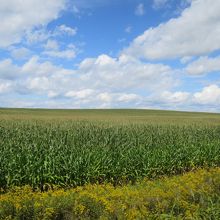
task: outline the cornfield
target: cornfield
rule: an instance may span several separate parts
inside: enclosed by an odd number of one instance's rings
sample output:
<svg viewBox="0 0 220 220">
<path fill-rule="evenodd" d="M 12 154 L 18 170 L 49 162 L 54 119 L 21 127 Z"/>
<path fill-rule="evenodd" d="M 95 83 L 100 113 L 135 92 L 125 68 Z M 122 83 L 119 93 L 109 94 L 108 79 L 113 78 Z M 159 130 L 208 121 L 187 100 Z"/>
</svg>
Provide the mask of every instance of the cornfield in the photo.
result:
<svg viewBox="0 0 220 220">
<path fill-rule="evenodd" d="M 0 188 L 6 190 L 16 186 L 30 185 L 34 189 L 46 190 L 54 185 L 64 187 L 73 187 L 93 183 L 111 183 L 115 185 L 122 185 L 128 183 L 133 183 L 145 177 L 150 178 L 180 174 L 201 167 L 218 167 L 220 163 L 220 115 L 208 114 L 161 112 L 128 110 L 88 111 L 88 113 L 77 111 L 64 111 L 22 110 L 0 110 Z"/>
</svg>

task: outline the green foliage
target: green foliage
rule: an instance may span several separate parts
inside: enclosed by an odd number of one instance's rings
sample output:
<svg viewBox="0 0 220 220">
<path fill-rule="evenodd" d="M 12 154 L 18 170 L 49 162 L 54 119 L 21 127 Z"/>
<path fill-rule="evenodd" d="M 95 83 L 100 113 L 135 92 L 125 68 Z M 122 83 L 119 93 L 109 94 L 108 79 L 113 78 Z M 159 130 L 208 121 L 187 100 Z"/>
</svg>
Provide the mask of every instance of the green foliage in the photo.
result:
<svg viewBox="0 0 220 220">
<path fill-rule="evenodd" d="M 135 110 L 54 110 L 0 109 L 0 219 L 119 219 L 220 219 L 220 172 L 219 168 L 220 164 L 220 114 Z M 190 171 L 196 170 L 204 166 L 207 170 L 200 169 L 195 172 L 190 172 L 181 176 L 172 176 Z M 150 179 L 160 179 L 151 181 L 143 181 L 146 177 Z"/>
<path fill-rule="evenodd" d="M 165 175 L 174 175 L 200 167 L 214 167 L 220 165 L 220 126 L 215 122 L 219 120 L 219 114 L 180 113 L 159 111 L 157 117 L 157 112 L 152 111 L 118 110 L 100 110 L 68 111 L 62 110 L 58 111 L 52 110 L 16 110 L 1 110 L 0 121 L 0 188 L 8 189 L 13 186 L 29 185 L 35 188 L 39 188 L 43 191 L 55 185 L 65 187 L 82 185 L 90 183 L 104 183 L 108 182 L 118 185 L 136 181 L 144 177 L 153 178 Z"/>
</svg>

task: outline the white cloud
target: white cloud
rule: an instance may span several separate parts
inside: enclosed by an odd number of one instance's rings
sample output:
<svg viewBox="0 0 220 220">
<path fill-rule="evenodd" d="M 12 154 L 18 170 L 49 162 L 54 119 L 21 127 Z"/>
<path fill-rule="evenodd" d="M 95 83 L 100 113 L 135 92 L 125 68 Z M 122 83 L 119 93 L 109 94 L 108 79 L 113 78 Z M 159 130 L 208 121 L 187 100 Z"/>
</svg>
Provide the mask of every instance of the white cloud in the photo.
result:
<svg viewBox="0 0 220 220">
<path fill-rule="evenodd" d="M 86 103 L 92 105 L 93 107 L 96 106 L 104 107 L 117 106 L 130 103 L 134 105 L 135 107 L 141 100 L 141 96 L 138 95 L 133 93 L 125 93 L 105 92 L 101 92 L 98 90 L 88 89 L 84 89 L 82 90 L 74 91 L 70 91 L 65 94 L 66 97 L 71 98 L 76 101 L 77 105 L 79 103 L 84 104 Z"/>
<path fill-rule="evenodd" d="M 4 93 L 9 92 L 11 87 L 11 82 L 7 80 L 1 80 L 0 78 L 0 95 Z"/>
<path fill-rule="evenodd" d="M 52 40 L 50 38 L 44 46 L 45 49 L 48 50 L 58 50 L 59 49 L 59 45 L 57 41 L 56 40 Z"/>
<path fill-rule="evenodd" d="M 169 109 L 197 111 L 219 112 L 220 110 L 220 87 L 217 85 L 213 84 L 200 89 L 202 90 L 194 93 L 193 93 L 182 91 L 176 91 L 172 92 L 168 91 L 163 91 L 158 94 L 156 94 L 147 98 L 146 97 L 147 103 L 151 103 L 151 107 L 154 108 Z"/>
<path fill-rule="evenodd" d="M 144 5 L 145 4 L 141 3 L 139 4 L 138 4 L 135 10 L 135 15 L 139 16 L 143 16 L 145 13 Z"/>
<path fill-rule="evenodd" d="M 172 92 L 166 91 L 162 92 L 160 99 L 161 99 L 161 101 L 171 104 L 170 103 L 182 104 L 189 100 L 190 94 L 191 93 L 185 92 L 180 92 L 182 91 L 174 92 Z"/>
<path fill-rule="evenodd" d="M 160 24 L 159 26 L 147 30 L 141 35 L 134 40 L 131 44 L 129 48 L 125 49 L 125 53 L 133 56 L 138 57 L 149 59 L 154 59 L 173 58 L 187 56 L 195 56 L 200 55 L 207 54 L 220 49 L 220 43 L 219 39 L 220 33 L 220 1 L 206 0 L 194 0 L 189 8 L 186 8 L 182 13 L 180 17 L 171 19 L 168 22 Z"/>
<path fill-rule="evenodd" d="M 27 84 L 27 88 L 31 90 L 40 91 L 41 91 L 41 92 L 46 90 L 51 87 L 50 83 L 52 82 L 46 77 L 42 76 L 43 77 L 38 77 L 30 78 L 26 81 L 28 82 Z"/>
<path fill-rule="evenodd" d="M 113 58 L 104 54 L 96 58 L 91 59 L 86 59 L 80 63 L 79 68 L 77 71 L 80 75 L 81 80 L 85 81 L 83 83 L 89 82 L 89 84 L 99 88 L 118 89 L 120 88 L 121 90 L 131 88 L 145 88 L 149 91 L 156 89 L 169 88 L 175 85 L 175 80 L 172 79 L 173 70 L 167 66 L 162 64 L 156 64 L 144 63 L 138 60 L 131 59 L 125 55 L 122 55 L 118 58 Z"/>
<path fill-rule="evenodd" d="M 67 75 L 73 74 L 75 72 L 72 70 L 66 69 L 59 66 L 53 65 L 50 61 L 40 62 L 40 58 L 37 56 L 32 56 L 21 68 L 20 66 L 20 71 L 28 76 L 47 76 L 61 74 L 59 75 L 63 75 L 64 78 Z"/>
<path fill-rule="evenodd" d="M 0 6 L 0 14 L 3 24 L 0 28 L 0 47 L 6 47 L 21 40 L 24 35 L 28 44 L 22 47 L 14 46 L 7 47 L 11 55 L 14 59 L 29 59 L 16 62 L 11 59 L 0 60 L 0 95 L 0 102 L 6 105 L 24 107 L 58 107 L 71 108 L 90 107 L 94 108 L 109 107 L 128 107 L 139 108 L 145 106 L 151 106 L 152 108 L 189 109 L 193 108 L 197 110 L 217 109 L 220 104 L 220 89 L 217 84 L 210 85 L 194 93 L 178 90 L 180 79 L 188 80 L 192 76 L 180 75 L 183 71 L 173 69 L 169 66 L 161 63 L 150 63 L 149 59 L 180 58 L 180 62 L 187 65 L 184 70 L 190 74 L 198 75 L 220 70 L 220 57 L 210 58 L 208 54 L 220 48 L 219 38 L 220 34 L 220 1 L 204 0 L 193 0 L 191 6 L 183 11 L 181 15 L 146 31 L 134 40 L 128 48 L 121 52 L 119 56 L 115 57 L 103 54 L 93 58 L 87 58 L 73 68 L 69 69 L 62 66 L 62 61 L 55 64 L 56 58 L 73 59 L 79 52 L 75 45 L 60 41 L 64 37 L 71 37 L 77 34 L 77 29 L 63 24 L 51 30 L 46 30 L 46 24 L 59 16 L 60 11 L 65 7 L 66 0 L 59 0 L 55 1 L 49 0 L 42 4 L 41 0 L 24 0 L 21 5 L 15 4 L 17 0 L 3 0 Z M 33 47 L 37 51 L 41 50 L 40 55 L 29 58 L 32 53 L 26 47 L 36 43 Z M 145 13 L 144 3 L 140 3 L 137 7 L 135 13 L 140 16 Z M 168 0 L 154 0 L 158 8 L 168 4 Z M 91 0 L 99 5 L 105 4 L 100 0 Z M 7 101 L 2 98 L 6 95 L 14 98 Z M 131 32 L 131 26 L 128 26 L 124 31 Z M 76 7 L 81 11 L 80 3 Z M 181 0 L 181 2 L 189 2 L 189 0 Z M 20 97 L 18 102 L 14 97 Z M 48 56 L 50 61 L 45 61 Z M 202 56 L 196 60 L 196 56 Z M 86 0 L 89 5 L 91 1 Z M 24 40 L 21 45 L 25 45 Z M 143 60 L 138 58 L 147 58 Z"/>
<path fill-rule="evenodd" d="M 79 99 L 83 99 L 87 98 L 93 94 L 94 94 L 94 90 L 90 89 L 82 89 L 84 90 L 74 91 L 70 91 L 65 94 L 66 97 L 69 97 Z"/>
<path fill-rule="evenodd" d="M 63 25 L 58 26 L 55 30 L 54 33 L 55 35 L 66 34 L 72 36 L 76 35 L 77 31 L 77 28 L 72 28 L 67 26 L 63 24 Z"/>
<path fill-rule="evenodd" d="M 192 60 L 194 58 L 191 56 L 185 56 L 181 58 L 180 61 L 182 64 L 186 64 Z"/>
<path fill-rule="evenodd" d="M 142 97 L 139 95 L 132 93 L 118 93 L 110 92 L 112 93 L 106 92 L 102 93 L 100 93 L 97 97 L 100 102 L 101 100 L 102 105 L 107 106 L 118 106 L 126 104 L 133 104 L 133 106 L 138 106 L 138 104 L 142 101 Z"/>
<path fill-rule="evenodd" d="M 60 11 L 64 9 L 66 1 L 64 0 L 46 0 L 48 1 L 40 0 L 25 0 L 21 1 L 13 0 L 1 0 L 0 7 L 0 18 L 1 22 L 0 29 L 0 47 L 6 47 L 14 43 L 20 42 L 23 35 L 25 31 L 31 30 L 32 28 L 37 27 L 41 25 L 45 25 L 59 16 Z"/>
<path fill-rule="evenodd" d="M 0 60 L 0 79 L 14 79 L 18 77 L 19 77 L 20 71 L 19 67 L 13 64 L 12 60 L 10 59 L 3 59 L 5 60 Z"/>
<path fill-rule="evenodd" d="M 45 41 L 51 37 L 52 33 L 48 31 L 44 28 L 40 27 L 40 28 L 29 30 L 26 31 L 24 36 L 25 38 L 25 42 L 30 45 L 31 44 L 35 44 L 40 43 Z"/>
<path fill-rule="evenodd" d="M 116 59 L 109 56 L 105 54 L 101 54 L 103 55 L 98 56 L 94 63 L 96 65 L 101 67 L 103 66 L 105 67 L 109 65 L 115 65 L 116 63 Z"/>
<path fill-rule="evenodd" d="M 46 98 L 42 100 L 31 101 L 30 107 L 63 107 L 67 108 L 74 107 L 91 107 L 95 108 L 124 107 L 130 107 L 137 108 L 145 106 L 152 106 L 152 108 L 182 109 L 189 110 L 193 108 L 196 110 L 205 110 L 216 109 L 219 104 L 220 98 L 220 88 L 216 85 L 209 86 L 196 93 L 191 93 L 183 91 L 176 91 L 178 72 L 163 64 L 154 64 L 141 61 L 125 54 L 122 54 L 118 57 L 113 57 L 103 54 L 95 58 L 88 58 L 82 61 L 75 70 L 67 69 L 61 66 L 48 61 L 43 61 L 37 56 L 33 56 L 24 64 L 20 66 L 13 64 L 12 60 L 8 59 L 0 61 L 0 88 L 0 93 L 23 94 L 33 95 Z M 22 101 L 18 103 L 22 106 Z M 16 104 L 11 102 L 11 106 Z M 23 103 L 24 106 L 29 103 Z M 52 102 L 55 97 L 56 101 Z"/>
<path fill-rule="evenodd" d="M 56 71 L 56 67 L 55 67 L 49 62 L 48 61 L 43 63 L 39 63 L 39 57 L 37 56 L 33 56 L 21 67 L 21 71 L 29 75 L 30 75 L 46 76 Z"/>
<path fill-rule="evenodd" d="M 139 95 L 135 94 L 123 94 L 119 95 L 119 96 L 117 100 L 120 102 L 127 102 L 125 103 L 133 102 L 137 102 L 141 100 L 141 97 Z"/>
<path fill-rule="evenodd" d="M 104 93 L 102 93 L 98 95 L 98 99 L 102 102 L 107 103 L 111 103 L 113 98 L 114 97 L 110 96 L 112 95 L 106 92 Z"/>
<path fill-rule="evenodd" d="M 43 54 L 51 57 L 59 58 L 68 59 L 72 59 L 76 57 L 76 52 L 72 49 L 67 49 L 65 50 L 54 50 L 44 51 Z"/>
<path fill-rule="evenodd" d="M 61 95 L 72 88 L 74 84 L 77 85 L 76 79 L 74 75 L 75 75 L 75 71 L 70 69 L 63 68 L 62 66 L 55 65 L 51 62 L 47 61 L 42 62 L 38 56 L 34 56 L 27 61 L 24 65 L 20 67 L 20 71 L 24 77 L 17 81 L 16 90 L 19 93 L 24 93 L 42 95 L 48 96 L 49 98 L 53 98 Z"/>
<path fill-rule="evenodd" d="M 125 56 L 124 57 L 114 58 L 103 54 L 96 58 L 85 59 L 76 70 L 65 69 L 61 66 L 55 65 L 48 61 L 41 62 L 39 57 L 35 56 L 30 59 L 21 67 L 14 65 L 10 59 L 1 61 L 0 64 L 0 94 L 20 94 L 24 98 L 25 94 L 38 96 L 37 100 L 33 100 L 28 104 L 20 100 L 19 107 L 30 105 L 29 107 L 63 107 L 67 108 L 80 107 L 102 108 L 119 107 L 128 107 L 139 108 L 145 106 L 150 106 L 154 108 L 179 109 L 185 110 L 212 111 L 217 111 L 220 104 L 220 87 L 216 85 L 205 86 L 202 90 L 195 93 L 191 93 L 183 91 L 176 91 L 175 84 L 175 80 L 172 78 L 175 71 L 164 65 L 143 63 Z M 45 100 L 39 101 L 40 97 L 44 97 Z M 9 105 L 16 106 L 16 102 Z M 11 103 L 3 101 L 3 104 Z M 56 97 L 56 101 L 52 100 Z"/>
<path fill-rule="evenodd" d="M 142 100 L 139 94 L 139 90 L 144 92 L 145 95 L 155 91 L 161 91 L 165 89 L 169 89 L 175 87 L 175 80 L 172 78 L 173 70 L 167 66 L 160 64 L 153 64 L 145 63 L 123 55 L 118 58 L 114 58 L 104 54 L 94 58 L 86 59 L 80 63 L 76 70 L 66 69 L 61 66 L 55 65 L 48 61 L 44 61 L 42 62 L 38 56 L 33 56 L 21 66 L 14 65 L 11 60 L 3 60 L 0 64 L 1 75 L 0 78 L 4 79 L 8 79 L 13 81 L 13 77 L 17 76 L 16 83 L 12 89 L 15 93 L 28 94 L 43 95 L 50 98 L 59 97 L 59 98 L 64 97 L 72 98 L 77 105 L 85 104 L 95 106 L 96 102 L 100 107 L 102 104 L 110 106 L 118 106 L 122 103 L 136 106 L 140 104 Z"/>
<path fill-rule="evenodd" d="M 10 48 L 10 50 L 11 56 L 15 59 L 19 59 L 17 60 L 22 59 L 27 59 L 31 53 L 32 52 L 28 49 L 24 47 L 19 47 L 17 48 L 13 47 L 15 48 Z"/>
<path fill-rule="evenodd" d="M 220 57 L 210 58 L 206 56 L 202 56 L 204 57 L 201 57 L 195 61 L 191 63 L 186 67 L 186 71 L 190 74 L 195 75 L 199 75 L 208 73 L 218 71 L 220 71 Z"/>
<path fill-rule="evenodd" d="M 194 94 L 194 102 L 200 104 L 207 105 L 220 106 L 220 87 L 216 86 L 218 85 L 212 84 L 214 85 L 210 85 L 204 88 L 203 89 L 201 92 L 198 92 Z"/>
<path fill-rule="evenodd" d="M 60 94 L 55 91 L 48 91 L 48 94 L 47 94 L 49 98 L 54 98 L 60 96 L 58 95 Z"/>
<path fill-rule="evenodd" d="M 60 47 L 57 41 L 49 39 L 45 45 L 44 44 L 45 51 L 42 52 L 42 54 L 50 57 L 65 59 L 72 59 L 76 57 L 78 50 L 75 46 L 76 45 L 71 44 L 67 45 L 67 49 L 60 49 Z"/>
<path fill-rule="evenodd" d="M 49 47 L 52 46 L 56 46 L 54 45 L 58 42 L 55 43 L 56 40 L 50 38 L 55 38 L 58 36 L 63 35 L 65 34 L 69 36 L 73 36 L 76 35 L 77 31 L 77 28 L 72 28 L 65 25 L 62 25 L 58 26 L 53 30 L 48 31 L 45 27 L 46 26 L 39 26 L 36 28 L 27 30 L 24 35 L 25 39 L 25 41 L 29 44 L 36 44 L 46 41 L 48 42 L 44 45 Z"/>
</svg>

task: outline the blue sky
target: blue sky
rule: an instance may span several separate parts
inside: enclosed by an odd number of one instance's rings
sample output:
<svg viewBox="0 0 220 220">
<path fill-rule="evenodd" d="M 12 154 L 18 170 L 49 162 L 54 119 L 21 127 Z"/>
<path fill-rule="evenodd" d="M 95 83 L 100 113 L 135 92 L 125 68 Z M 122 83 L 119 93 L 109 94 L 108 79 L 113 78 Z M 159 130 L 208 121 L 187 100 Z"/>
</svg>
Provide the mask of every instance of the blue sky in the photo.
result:
<svg viewBox="0 0 220 220">
<path fill-rule="evenodd" d="M 58 0 L 22 0 L 2 0 L 0 7 L 0 18 L 2 22 L 0 29 L 0 107 L 60 108 L 141 108 L 220 112 L 220 43 L 219 39 L 220 31 L 220 1 L 206 0 Z"/>
</svg>

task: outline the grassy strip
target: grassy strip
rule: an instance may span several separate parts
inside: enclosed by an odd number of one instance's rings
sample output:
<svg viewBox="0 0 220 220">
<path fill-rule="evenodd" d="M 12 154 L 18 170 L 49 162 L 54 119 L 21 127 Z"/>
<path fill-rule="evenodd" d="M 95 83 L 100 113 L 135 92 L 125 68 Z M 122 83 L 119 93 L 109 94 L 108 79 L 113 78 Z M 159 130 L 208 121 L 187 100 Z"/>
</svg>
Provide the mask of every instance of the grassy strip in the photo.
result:
<svg viewBox="0 0 220 220">
<path fill-rule="evenodd" d="M 98 109 L 100 110 L 95 109 L 65 110 L 33 109 L 0 109 L 0 120 L 13 121 L 32 121 L 36 120 L 47 121 L 70 121 L 86 120 L 92 122 L 96 121 L 101 122 L 113 122 L 134 123 L 167 124 L 171 124 L 178 125 L 182 124 L 219 125 L 220 121 L 220 114 L 208 113 L 189 112 L 167 111 L 161 110 L 121 109 Z"/>
<path fill-rule="evenodd" d="M 220 168 L 213 168 L 208 170 L 202 169 L 179 176 L 168 177 L 150 181 L 148 180 L 142 181 L 134 185 L 129 184 L 121 187 L 114 187 L 110 184 L 98 185 L 88 185 L 67 190 L 59 189 L 42 193 L 40 192 L 33 192 L 30 187 L 15 188 L 6 193 L 0 195 L 0 219 L 79 219 L 220 219 Z"/>
</svg>

